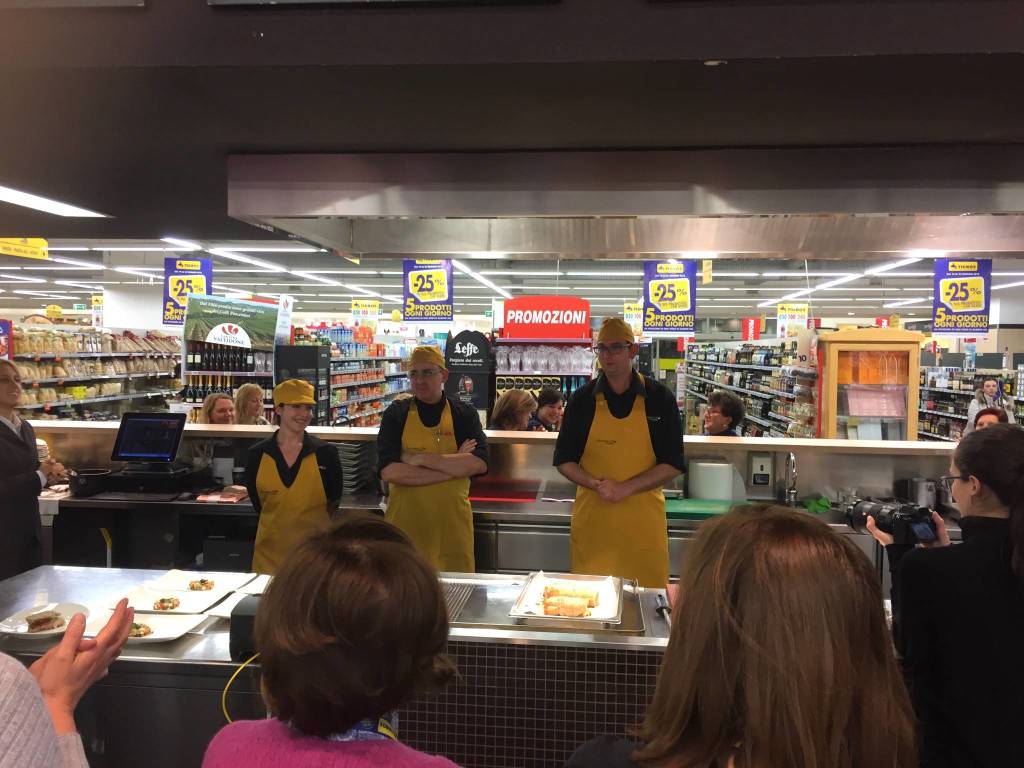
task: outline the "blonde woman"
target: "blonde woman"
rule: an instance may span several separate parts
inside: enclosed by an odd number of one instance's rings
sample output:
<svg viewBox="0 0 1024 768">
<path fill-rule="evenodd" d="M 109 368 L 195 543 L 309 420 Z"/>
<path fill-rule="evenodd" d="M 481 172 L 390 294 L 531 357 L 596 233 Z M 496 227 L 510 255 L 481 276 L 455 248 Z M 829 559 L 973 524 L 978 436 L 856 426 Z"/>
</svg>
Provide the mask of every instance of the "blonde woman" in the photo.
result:
<svg viewBox="0 0 1024 768">
<path fill-rule="evenodd" d="M 270 425 L 269 421 L 264 417 L 264 395 L 262 386 L 253 383 L 247 383 L 236 389 L 234 401 L 235 423 L 241 425 Z"/>
<path fill-rule="evenodd" d="M 492 412 L 490 428 L 495 430 L 518 431 L 527 431 L 530 417 L 537 407 L 537 402 L 531 394 L 523 390 L 512 389 L 507 391 L 498 399 Z"/>
<path fill-rule="evenodd" d="M 203 424 L 209 424 L 226 425 L 235 424 L 235 406 L 230 396 L 222 392 L 209 394 L 203 401 L 200 411 L 198 423 Z"/>
</svg>

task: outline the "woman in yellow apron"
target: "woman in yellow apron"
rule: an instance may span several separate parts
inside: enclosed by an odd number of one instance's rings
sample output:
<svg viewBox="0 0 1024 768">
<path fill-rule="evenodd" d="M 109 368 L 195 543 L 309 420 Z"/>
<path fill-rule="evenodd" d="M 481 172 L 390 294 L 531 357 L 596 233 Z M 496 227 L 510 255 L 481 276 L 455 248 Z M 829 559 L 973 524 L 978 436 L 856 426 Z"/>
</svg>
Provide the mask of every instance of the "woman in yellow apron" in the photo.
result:
<svg viewBox="0 0 1024 768">
<path fill-rule="evenodd" d="M 342 471 L 336 447 L 306 433 L 315 404 L 313 387 L 307 382 L 293 379 L 281 383 L 272 391 L 280 428 L 272 436 L 250 448 L 246 469 L 246 483 L 252 503 L 259 515 L 252 571 L 263 574 L 273 574 L 293 547 L 310 534 L 326 528 L 340 500 L 342 489 Z"/>
<path fill-rule="evenodd" d="M 443 357 L 435 347 L 420 346 L 411 354 L 409 375 L 414 397 L 394 402 L 383 415 L 378 435 L 378 452 L 381 479 L 388 483 L 389 495 L 386 518 L 404 531 L 419 551 L 440 571 L 471 573 L 475 571 L 473 524 L 469 495 L 470 477 L 487 471 L 487 446 L 478 415 L 472 406 L 444 395 L 444 385 L 448 378 Z"/>
<path fill-rule="evenodd" d="M 632 361 L 638 351 L 631 328 L 618 318 L 607 318 L 602 326 L 595 347 L 601 363 L 601 375 L 574 394 L 566 409 L 553 460 L 561 473 L 578 485 L 571 523 L 572 570 L 576 573 L 618 576 L 635 580 L 643 587 L 664 587 L 669 577 L 667 524 L 662 486 L 684 469 L 680 415 L 674 397 L 664 386 L 633 371 Z"/>
</svg>

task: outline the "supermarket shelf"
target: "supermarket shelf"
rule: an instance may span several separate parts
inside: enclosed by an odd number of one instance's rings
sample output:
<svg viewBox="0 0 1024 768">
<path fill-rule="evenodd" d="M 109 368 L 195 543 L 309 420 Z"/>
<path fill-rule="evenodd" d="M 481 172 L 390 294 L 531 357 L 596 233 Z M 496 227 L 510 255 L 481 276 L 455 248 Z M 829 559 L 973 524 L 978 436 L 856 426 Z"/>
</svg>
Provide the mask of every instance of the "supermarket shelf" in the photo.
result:
<svg viewBox="0 0 1024 768">
<path fill-rule="evenodd" d="M 118 395 L 79 399 L 62 399 L 43 404 L 32 404 L 17 406 L 21 410 L 53 409 L 67 406 L 103 402 L 108 402 L 156 397 L 163 397 L 176 395 L 180 390 L 159 390 L 150 392 L 130 393 L 126 395 Z"/>
<path fill-rule="evenodd" d="M 384 393 L 371 396 L 347 400 L 330 406 L 332 408 L 336 408 L 369 401 L 382 399 L 395 396 L 410 390 L 399 390 L 399 391 Z"/>
<path fill-rule="evenodd" d="M 965 421 L 969 421 L 967 415 L 962 415 L 951 413 L 947 413 L 939 411 L 922 408 L 920 408 L 918 412 L 957 419 Z"/>
<path fill-rule="evenodd" d="M 192 376 L 205 375 L 255 378 L 273 378 L 274 375 L 272 371 L 264 372 L 242 371 L 206 370 L 193 370 L 189 369 L 182 372 L 182 376 Z"/>
<path fill-rule="evenodd" d="M 795 423 L 795 420 L 791 418 L 778 413 L 770 412 L 769 414 L 770 418 L 778 420 L 788 424 Z M 776 426 L 775 424 L 771 426 Z"/>
<path fill-rule="evenodd" d="M 686 360 L 687 366 L 694 365 L 707 365 L 730 368 L 774 372 L 778 371 L 783 366 L 773 366 L 727 363 L 714 361 L 696 360 Z"/>
<path fill-rule="evenodd" d="M 712 385 L 717 388 L 727 389 L 736 392 L 744 393 L 764 398 L 771 399 L 773 395 L 760 391 L 751 390 L 715 381 L 687 373 L 686 375 L 692 378 Z"/>
<path fill-rule="evenodd" d="M 764 391 L 775 396 L 784 397 L 791 399 L 795 399 L 800 396 L 796 395 L 795 393 L 782 391 L 780 390 L 768 389 Z"/>
<path fill-rule="evenodd" d="M 582 346 L 589 346 L 593 343 L 593 339 L 579 338 L 570 339 L 554 338 L 526 338 L 522 339 L 500 338 L 496 338 L 494 343 L 513 344 L 540 344 L 547 343 L 570 344 L 576 344 Z"/>
<path fill-rule="evenodd" d="M 922 386 L 918 388 L 922 390 L 939 392 L 952 394 L 966 396 L 975 397 L 975 391 L 958 390 L 942 388 Z"/>
<path fill-rule="evenodd" d="M 384 382 L 385 378 L 374 379 L 346 384 L 330 384 L 331 389 L 336 389 L 349 388 Z"/>
<path fill-rule="evenodd" d="M 329 359 L 331 363 L 353 362 L 358 361 L 365 361 L 369 360 L 374 361 L 401 361 L 403 358 L 399 356 L 392 356 L 382 357 L 378 356 L 374 357 L 368 356 L 358 356 L 356 357 L 333 357 Z"/>
<path fill-rule="evenodd" d="M 94 353 L 86 352 L 84 353 L 16 353 L 12 358 L 20 360 L 65 359 L 92 358 L 137 357 L 169 357 L 180 358 L 180 353 L 140 352 L 124 352 Z"/>
<path fill-rule="evenodd" d="M 177 375 L 172 372 L 161 372 L 157 373 L 138 373 L 107 375 L 72 377 L 53 377 L 34 380 L 23 379 L 21 384 L 34 386 L 42 384 L 55 383 L 64 383 L 84 381 L 133 379 L 147 378 L 173 377 Z"/>
<path fill-rule="evenodd" d="M 952 442 L 957 442 L 956 439 L 943 436 L 918 429 L 918 435 L 941 441 Z"/>
<path fill-rule="evenodd" d="M 747 414 L 745 417 L 745 419 L 770 429 L 778 426 L 766 420 Z"/>
<path fill-rule="evenodd" d="M 387 406 L 359 413 L 351 416 L 342 417 L 333 421 L 333 426 L 338 426 L 353 420 L 367 416 L 381 413 L 388 408 Z"/>
<path fill-rule="evenodd" d="M 696 397 L 701 400 L 707 401 L 707 396 L 689 389 L 687 389 L 686 392 L 689 395 Z"/>
<path fill-rule="evenodd" d="M 590 377 L 593 373 L 589 371 L 563 372 L 529 371 L 521 371 L 517 372 L 509 371 L 496 372 L 496 376 L 569 376 Z"/>
<path fill-rule="evenodd" d="M 390 374 L 385 374 L 385 379 L 391 378 L 404 377 L 408 378 L 408 372 L 404 371 Z"/>
</svg>

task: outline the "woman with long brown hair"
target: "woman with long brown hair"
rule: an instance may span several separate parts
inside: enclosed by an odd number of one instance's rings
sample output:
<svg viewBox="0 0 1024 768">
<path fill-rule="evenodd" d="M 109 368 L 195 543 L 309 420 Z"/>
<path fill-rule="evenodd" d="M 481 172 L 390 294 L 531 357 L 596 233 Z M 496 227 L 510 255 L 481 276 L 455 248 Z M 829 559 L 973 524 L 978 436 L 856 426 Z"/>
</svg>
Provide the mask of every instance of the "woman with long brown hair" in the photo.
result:
<svg viewBox="0 0 1024 768">
<path fill-rule="evenodd" d="M 652 704 L 639 731 L 640 742 L 604 737 L 585 744 L 568 762 L 569 768 L 644 766 L 680 768 L 907 768 L 916 764 L 911 704 L 899 673 L 883 611 L 880 583 L 867 558 L 849 541 L 806 513 L 769 505 L 744 505 L 702 526 L 685 559 L 673 615 L 673 624 Z"/>
<path fill-rule="evenodd" d="M 930 768 L 1001 768 L 1024 765 L 1024 571 L 1024 427 L 998 423 L 964 436 L 953 454 L 948 476 L 942 477 L 959 510 L 963 544 L 952 546 L 942 518 L 932 513 L 938 535 L 936 544 L 924 549 L 896 544 L 869 519 L 868 529 L 885 548 L 893 574 L 893 599 L 896 645 L 920 723 L 921 765 Z"/>
<path fill-rule="evenodd" d="M 537 406 L 537 402 L 531 394 L 523 390 L 512 389 L 505 392 L 498 398 L 491 415 L 490 428 L 494 430 L 519 431 L 526 431 L 530 417 Z"/>
</svg>

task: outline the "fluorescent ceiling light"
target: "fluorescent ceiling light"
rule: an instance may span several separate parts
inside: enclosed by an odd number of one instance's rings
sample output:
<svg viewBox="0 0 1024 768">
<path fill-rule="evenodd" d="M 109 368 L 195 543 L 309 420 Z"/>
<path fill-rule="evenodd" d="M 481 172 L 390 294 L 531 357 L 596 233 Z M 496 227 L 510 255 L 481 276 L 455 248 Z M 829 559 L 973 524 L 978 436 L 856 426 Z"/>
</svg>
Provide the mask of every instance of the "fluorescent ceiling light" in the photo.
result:
<svg viewBox="0 0 1024 768">
<path fill-rule="evenodd" d="M 86 252 L 90 250 L 90 248 L 86 246 L 57 246 L 51 245 L 47 247 L 49 252 Z"/>
<path fill-rule="evenodd" d="M 257 247 L 236 246 L 229 250 L 247 253 L 312 253 L 319 252 L 322 250 L 309 246 L 290 246 L 268 247 Z"/>
<path fill-rule="evenodd" d="M 730 279 L 728 278 L 751 277 L 757 277 L 761 276 L 761 273 L 755 272 L 724 272 L 715 270 L 713 275 L 715 279 L 723 278 Z"/>
<path fill-rule="evenodd" d="M 289 274 L 323 284 L 335 286 L 343 286 L 340 282 L 332 279 L 323 277 L 302 271 L 287 270 Z"/>
<path fill-rule="evenodd" d="M 943 258 L 947 255 L 947 251 L 927 249 L 912 249 L 907 252 L 908 257 L 913 257 L 916 262 L 923 259 L 936 259 Z"/>
<path fill-rule="evenodd" d="M 140 277 L 147 278 L 151 280 L 155 278 L 153 274 L 128 267 L 114 267 L 113 270 L 117 272 L 134 275 Z"/>
<path fill-rule="evenodd" d="M 993 272 L 992 275 L 1001 277 L 1012 276 L 1024 276 L 1024 272 Z"/>
<path fill-rule="evenodd" d="M 49 213 L 64 217 L 77 217 L 106 218 L 104 214 L 85 209 L 4 186 L 0 186 L 0 201 Z"/>
<path fill-rule="evenodd" d="M 883 273 L 919 262 L 921 260 L 920 256 L 915 258 L 910 258 L 874 267 L 869 269 L 864 272 L 864 275 L 874 275 Z"/>
<path fill-rule="evenodd" d="M 404 275 L 404 271 L 379 271 L 379 275 L 390 275 L 395 276 L 400 275 Z"/>
<path fill-rule="evenodd" d="M 210 249 L 209 253 L 220 257 L 255 266 L 265 270 L 279 273 L 288 271 L 287 269 L 279 265 L 242 255 L 229 250 L 219 249 Z"/>
<path fill-rule="evenodd" d="M 386 294 L 382 296 L 382 301 L 393 303 L 404 303 L 404 300 L 402 296 Z"/>
<path fill-rule="evenodd" d="M 816 277 L 834 277 L 860 273 L 852 273 L 848 271 L 841 272 L 835 271 L 809 271 L 807 272 L 792 270 L 781 272 L 763 272 L 762 276 L 768 278 L 793 278 Z"/>
<path fill-rule="evenodd" d="M 565 274 L 569 276 L 586 277 L 643 277 L 643 271 L 567 271 Z"/>
<path fill-rule="evenodd" d="M 895 278 L 902 278 L 925 277 L 933 277 L 934 272 L 922 271 L 911 271 L 907 272 L 892 272 L 886 273 L 886 279 Z"/>
<path fill-rule="evenodd" d="M 71 281 L 58 280 L 53 283 L 60 285 L 74 287 L 78 287 L 94 291 L 102 291 L 102 286 Z"/>
<path fill-rule="evenodd" d="M 87 261 L 75 258 L 63 257 L 51 257 L 50 260 L 56 262 L 74 266 L 99 270 L 105 269 L 104 264 Z"/>
<path fill-rule="evenodd" d="M 921 303 L 932 300 L 930 297 L 920 297 L 922 298 L 907 299 L 889 303 L 881 305 L 886 309 L 903 307 Z"/>
<path fill-rule="evenodd" d="M 379 297 L 382 295 L 375 291 L 365 289 L 359 286 L 350 284 L 344 284 L 343 287 L 361 294 L 369 296 Z"/>
<path fill-rule="evenodd" d="M 165 237 L 160 240 L 170 245 L 175 246 L 182 250 L 191 251 L 203 250 L 199 244 L 189 241 L 173 237 Z"/>
<path fill-rule="evenodd" d="M 500 295 L 506 298 L 512 298 L 512 295 L 506 290 L 500 287 L 485 277 L 475 272 L 458 260 L 452 259 L 452 265 L 461 272 L 468 275 L 477 281 L 493 290 Z"/>
<path fill-rule="evenodd" d="M 992 286 L 992 290 L 999 290 L 1007 288 L 1019 287 L 1024 285 L 1024 281 L 1018 281 L 1014 282 L 1003 284 L 996 286 Z"/>
<path fill-rule="evenodd" d="M 368 275 L 377 275 L 378 273 L 372 270 L 356 269 L 317 269 L 315 270 L 306 270 L 312 274 L 345 274 Z M 403 273 L 395 273 L 399 275 Z"/>
<path fill-rule="evenodd" d="M 562 276 L 568 274 L 560 271 L 542 271 L 520 270 L 494 270 L 488 271 L 482 270 L 478 274 L 497 276 Z M 381 274 L 387 274 L 382 272 Z"/>
<path fill-rule="evenodd" d="M 509 255 L 507 252 L 475 251 L 467 251 L 465 253 L 468 258 L 473 259 L 507 259 Z"/>
<path fill-rule="evenodd" d="M 46 283 L 47 279 L 29 277 L 25 277 L 3 273 L 0 273 L 0 277 L 16 282 L 33 283 Z"/>
<path fill-rule="evenodd" d="M 164 252 L 182 250 L 174 248 L 167 248 L 155 246 L 96 246 L 89 250 L 96 252 Z"/>
</svg>

